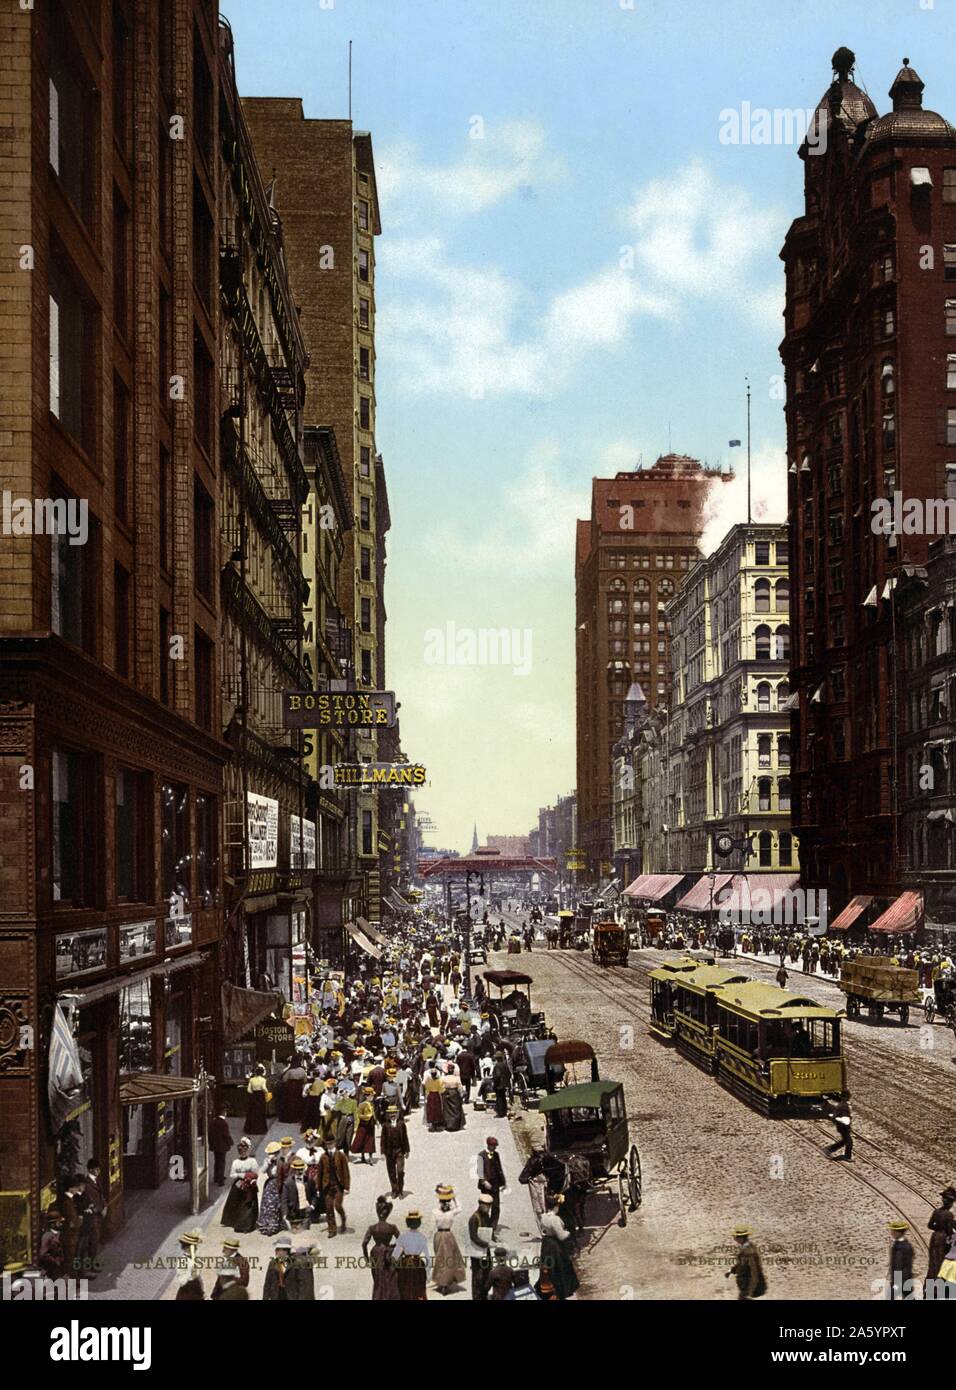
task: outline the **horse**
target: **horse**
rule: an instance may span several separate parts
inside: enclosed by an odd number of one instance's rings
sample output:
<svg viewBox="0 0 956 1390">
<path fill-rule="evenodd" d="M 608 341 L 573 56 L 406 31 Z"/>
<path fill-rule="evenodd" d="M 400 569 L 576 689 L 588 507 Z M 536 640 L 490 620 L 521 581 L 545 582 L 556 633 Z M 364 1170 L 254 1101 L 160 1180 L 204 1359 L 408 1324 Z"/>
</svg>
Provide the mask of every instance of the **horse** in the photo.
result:
<svg viewBox="0 0 956 1390">
<path fill-rule="evenodd" d="M 561 1216 L 572 1236 L 580 1231 L 584 1224 L 584 1207 L 590 1182 L 590 1167 L 585 1159 L 575 1156 L 568 1160 L 564 1160 L 547 1150 L 541 1150 L 532 1154 L 519 1175 L 519 1182 L 527 1183 L 541 1174 L 545 1177 L 547 1193 L 552 1196 L 564 1195 Z"/>
</svg>

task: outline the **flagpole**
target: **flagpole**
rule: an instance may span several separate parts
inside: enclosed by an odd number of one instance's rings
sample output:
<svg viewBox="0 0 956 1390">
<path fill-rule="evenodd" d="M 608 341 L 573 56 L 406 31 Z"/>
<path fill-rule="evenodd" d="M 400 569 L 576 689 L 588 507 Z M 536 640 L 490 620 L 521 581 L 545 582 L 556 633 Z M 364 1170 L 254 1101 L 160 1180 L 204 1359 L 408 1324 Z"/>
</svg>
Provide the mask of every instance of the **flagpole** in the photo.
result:
<svg viewBox="0 0 956 1390">
<path fill-rule="evenodd" d="M 747 502 L 747 518 L 748 526 L 751 522 L 751 391 L 749 377 L 745 377 L 747 385 Z"/>
</svg>

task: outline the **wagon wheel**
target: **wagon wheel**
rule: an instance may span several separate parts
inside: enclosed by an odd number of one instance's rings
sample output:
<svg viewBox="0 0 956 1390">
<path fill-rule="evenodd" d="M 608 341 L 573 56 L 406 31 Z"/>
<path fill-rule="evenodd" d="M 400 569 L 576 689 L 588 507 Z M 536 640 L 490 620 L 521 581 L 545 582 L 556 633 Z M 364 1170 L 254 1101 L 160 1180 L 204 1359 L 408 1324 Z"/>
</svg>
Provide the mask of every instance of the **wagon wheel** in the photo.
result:
<svg viewBox="0 0 956 1390">
<path fill-rule="evenodd" d="M 847 1001 L 847 1016 L 851 1019 L 855 1019 L 859 1017 L 860 1013 L 860 1003 L 858 998 L 851 995 Z"/>
<path fill-rule="evenodd" d="M 907 1004 L 903 1004 L 900 1009 L 899 1014 L 901 1024 L 905 1026 L 908 1025 L 909 1019 L 909 1007 Z"/>
<path fill-rule="evenodd" d="M 925 1021 L 928 1025 L 933 1023 L 936 1015 L 935 1003 L 929 1002 L 924 1003 L 924 1011 Z"/>
<path fill-rule="evenodd" d="M 642 1188 L 642 1169 L 639 1152 L 636 1145 L 632 1145 L 629 1153 L 628 1164 L 628 1185 L 631 1211 L 636 1210 L 641 1205 L 643 1193 Z"/>
<path fill-rule="evenodd" d="M 623 1228 L 627 1226 L 627 1212 L 628 1208 L 626 1166 L 622 1163 L 617 1169 L 619 1205 L 620 1209 L 619 1225 Z"/>
</svg>

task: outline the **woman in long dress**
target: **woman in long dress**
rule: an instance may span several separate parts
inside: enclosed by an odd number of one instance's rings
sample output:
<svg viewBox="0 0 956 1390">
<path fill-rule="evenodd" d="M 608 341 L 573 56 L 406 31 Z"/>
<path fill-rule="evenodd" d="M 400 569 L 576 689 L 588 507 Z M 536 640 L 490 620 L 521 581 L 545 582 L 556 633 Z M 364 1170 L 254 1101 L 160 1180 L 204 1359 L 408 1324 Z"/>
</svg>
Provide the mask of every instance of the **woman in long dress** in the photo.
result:
<svg viewBox="0 0 956 1390">
<path fill-rule="evenodd" d="M 453 1063 L 449 1062 L 446 1067 L 443 1083 L 442 1101 L 444 1129 L 453 1133 L 465 1128 L 465 1119 L 461 1084 Z"/>
<path fill-rule="evenodd" d="M 232 1163 L 230 1173 L 230 1186 L 221 1217 L 221 1224 L 239 1233 L 249 1233 L 256 1229 L 259 1214 L 258 1185 L 259 1165 L 252 1156 L 249 1139 L 241 1138 L 238 1144 L 238 1156 Z"/>
<path fill-rule="evenodd" d="M 374 1103 L 374 1088 L 367 1086 L 364 1090 L 364 1098 L 357 1109 L 357 1124 L 351 1146 L 351 1153 L 360 1155 L 360 1161 L 364 1164 L 371 1158 L 373 1162 L 376 1150 L 375 1141 L 375 1133 L 376 1125 Z"/>
<path fill-rule="evenodd" d="M 309 1129 L 318 1130 L 321 1121 L 322 1111 L 322 1098 L 326 1090 L 326 1079 L 320 1075 L 314 1074 L 311 1080 L 306 1086 L 300 1130 L 304 1135 Z"/>
<path fill-rule="evenodd" d="M 258 1230 L 265 1236 L 276 1236 L 283 1226 L 282 1207 L 282 1191 L 287 1168 L 277 1154 L 273 1152 L 266 1169 L 266 1179 L 263 1189 L 258 1221 Z M 269 1144 L 267 1151 L 273 1147 Z"/>
<path fill-rule="evenodd" d="M 277 1118 L 282 1121 L 297 1124 L 301 1122 L 303 1111 L 303 1090 L 306 1080 L 306 1072 L 300 1057 L 296 1056 L 283 1073 L 279 1083 L 277 1101 Z"/>
<path fill-rule="evenodd" d="M 400 1235 L 399 1229 L 388 1221 L 393 1205 L 385 1198 L 381 1196 L 376 1203 L 377 1221 L 368 1228 L 362 1243 L 363 1255 L 369 1263 L 373 1282 L 372 1301 L 397 1301 L 399 1297 L 397 1274 L 393 1261 L 393 1248 Z"/>
<path fill-rule="evenodd" d="M 443 1084 L 437 1068 L 432 1067 L 424 1083 L 425 1101 L 425 1111 L 424 1120 L 430 1130 L 439 1130 L 444 1128 L 443 1093 Z"/>
<path fill-rule="evenodd" d="M 266 1098 L 268 1089 L 265 1074 L 265 1067 L 259 1063 L 247 1084 L 247 1114 L 244 1126 L 244 1133 L 258 1135 L 265 1134 L 268 1129 L 266 1114 Z"/>
<path fill-rule="evenodd" d="M 422 1218 L 418 1211 L 409 1211 L 405 1218 L 406 1230 L 398 1239 L 394 1247 L 393 1256 L 397 1269 L 398 1295 L 400 1301 L 427 1301 L 428 1253 L 428 1242 L 420 1230 Z"/>
<path fill-rule="evenodd" d="M 433 1239 L 433 1282 L 440 1293 L 445 1296 L 465 1281 L 465 1265 L 461 1250 L 453 1233 L 453 1225 L 460 1208 L 451 1186 L 439 1186 L 437 1193 L 439 1200 L 438 1209 L 434 1212 L 435 1232 Z"/>
</svg>

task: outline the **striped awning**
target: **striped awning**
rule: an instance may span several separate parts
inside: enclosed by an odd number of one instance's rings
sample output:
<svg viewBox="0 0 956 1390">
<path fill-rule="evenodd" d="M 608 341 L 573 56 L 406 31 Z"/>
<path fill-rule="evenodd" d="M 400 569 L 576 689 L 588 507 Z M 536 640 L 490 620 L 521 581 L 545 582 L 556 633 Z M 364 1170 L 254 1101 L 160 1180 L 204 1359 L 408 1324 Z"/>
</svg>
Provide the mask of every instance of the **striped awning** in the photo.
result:
<svg viewBox="0 0 956 1390">
<path fill-rule="evenodd" d="M 722 893 L 719 905 L 723 909 L 736 915 L 748 914 L 753 910 L 759 913 L 776 910 L 783 898 L 799 886 L 799 874 L 738 874 L 730 875 L 733 881 L 730 890 Z"/>
<path fill-rule="evenodd" d="M 684 876 L 683 874 L 646 874 L 638 877 L 624 890 L 624 894 L 629 897 L 645 899 L 649 901 L 658 901 L 679 884 Z"/>
<path fill-rule="evenodd" d="M 918 891 L 906 891 L 871 925 L 870 930 L 890 934 L 900 934 L 914 930 L 919 924 L 923 916 L 923 893 Z"/>
<path fill-rule="evenodd" d="M 676 904 L 677 910 L 700 911 L 709 911 L 712 905 L 717 906 L 715 900 L 719 891 L 733 879 L 732 873 L 718 873 L 714 875 L 703 875 L 694 885 Z"/>
<path fill-rule="evenodd" d="M 873 901 L 873 895 L 855 895 L 833 922 L 829 923 L 828 930 L 843 931 L 849 928 Z"/>
<path fill-rule="evenodd" d="M 345 928 L 351 938 L 364 952 L 377 959 L 381 956 L 382 952 L 380 947 L 368 938 L 359 926 L 353 922 L 346 922 Z"/>
</svg>

